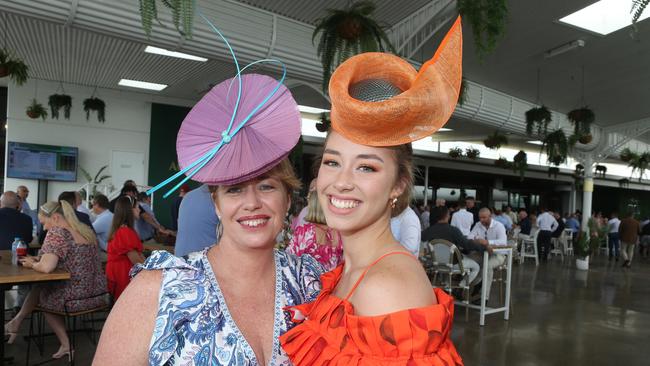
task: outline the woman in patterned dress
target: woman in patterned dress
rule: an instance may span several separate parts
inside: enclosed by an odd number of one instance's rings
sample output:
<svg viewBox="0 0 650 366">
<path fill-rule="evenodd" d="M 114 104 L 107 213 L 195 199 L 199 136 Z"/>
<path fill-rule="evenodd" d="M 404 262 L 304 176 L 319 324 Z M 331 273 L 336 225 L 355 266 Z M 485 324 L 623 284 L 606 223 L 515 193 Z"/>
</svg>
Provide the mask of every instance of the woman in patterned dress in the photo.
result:
<svg viewBox="0 0 650 366">
<path fill-rule="evenodd" d="M 324 214 L 315 191 L 310 191 L 307 198 L 308 202 L 307 211 L 305 218 L 306 223 L 300 225 L 295 228 L 290 242 L 285 250 L 289 253 L 299 256 L 305 254 L 312 256 L 323 266 L 324 270 L 329 271 L 337 267 L 343 258 L 343 250 L 341 236 L 337 231 L 332 229 L 327 226 Z"/>
<path fill-rule="evenodd" d="M 5 334 L 9 334 L 9 343 L 13 342 L 21 323 L 32 311 L 37 306 L 51 311 L 62 312 L 77 312 L 99 307 L 107 304 L 107 298 L 101 295 L 106 293 L 106 281 L 101 269 L 96 237 L 90 227 L 78 221 L 72 207 L 65 201 L 45 203 L 39 210 L 39 219 L 48 232 L 38 257 L 29 256 L 21 259 L 22 265 L 40 272 L 48 273 L 58 269 L 68 271 L 71 276 L 70 280 L 34 286 L 26 298 L 20 311 L 12 320 L 5 325 Z M 45 312 L 44 317 L 58 338 L 61 345 L 58 351 L 52 355 L 53 358 L 72 357 L 69 340 L 67 335 L 63 316 Z"/>
</svg>

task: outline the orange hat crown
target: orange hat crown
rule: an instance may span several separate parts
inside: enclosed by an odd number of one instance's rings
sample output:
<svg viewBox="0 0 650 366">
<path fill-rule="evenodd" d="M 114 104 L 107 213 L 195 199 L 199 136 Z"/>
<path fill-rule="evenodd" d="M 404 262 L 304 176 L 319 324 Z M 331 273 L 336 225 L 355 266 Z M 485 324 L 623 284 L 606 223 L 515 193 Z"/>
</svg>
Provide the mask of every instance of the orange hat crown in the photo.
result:
<svg viewBox="0 0 650 366">
<path fill-rule="evenodd" d="M 332 104 L 331 113 L 332 128 L 354 142 L 371 146 L 393 146 L 408 143 L 431 135 L 448 121 L 455 108 L 459 95 L 462 76 L 462 41 L 461 20 L 459 16 L 432 58 L 424 64 L 418 72 L 406 61 L 392 54 L 374 52 L 359 54 L 347 60 L 336 69 L 331 78 L 329 85 L 329 92 Z M 377 101 L 358 100 L 350 94 L 356 85 L 373 79 L 387 82 L 402 92 L 386 100 L 370 98 Z"/>
</svg>

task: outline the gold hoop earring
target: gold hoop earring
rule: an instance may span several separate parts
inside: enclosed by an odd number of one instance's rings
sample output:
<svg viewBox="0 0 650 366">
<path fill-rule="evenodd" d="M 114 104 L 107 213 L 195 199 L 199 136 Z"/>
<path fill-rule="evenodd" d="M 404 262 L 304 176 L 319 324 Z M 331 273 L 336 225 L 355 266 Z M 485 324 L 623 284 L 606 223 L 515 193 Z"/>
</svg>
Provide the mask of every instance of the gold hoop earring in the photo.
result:
<svg viewBox="0 0 650 366">
<path fill-rule="evenodd" d="M 393 210 L 396 206 L 396 204 L 398 200 L 397 198 L 393 198 L 390 204 L 390 205 Z"/>
</svg>

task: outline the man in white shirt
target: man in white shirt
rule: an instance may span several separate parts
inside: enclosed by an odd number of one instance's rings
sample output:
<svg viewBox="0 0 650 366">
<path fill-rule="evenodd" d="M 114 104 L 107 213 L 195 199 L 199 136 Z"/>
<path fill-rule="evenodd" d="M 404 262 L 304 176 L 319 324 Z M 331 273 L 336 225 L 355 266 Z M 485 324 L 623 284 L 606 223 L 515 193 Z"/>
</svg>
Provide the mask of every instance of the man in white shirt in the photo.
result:
<svg viewBox="0 0 650 366">
<path fill-rule="evenodd" d="M 416 257 L 419 257 L 421 237 L 421 228 L 420 221 L 416 213 L 409 206 L 397 216 L 391 219 L 391 230 L 394 237 L 399 242 L 411 253 Z"/>
<path fill-rule="evenodd" d="M 550 249 L 551 241 L 552 234 L 558 226 L 558 222 L 552 214 L 552 213 L 543 208 L 541 209 L 542 213 L 537 217 L 537 224 L 539 228 L 539 233 L 537 239 L 538 253 L 541 262 L 546 262 L 550 253 Z"/>
<path fill-rule="evenodd" d="M 421 212 L 420 218 L 421 226 L 422 230 L 426 230 L 430 225 L 430 209 L 428 205 L 424 205 L 422 209 L 422 214 Z"/>
<path fill-rule="evenodd" d="M 611 261 L 615 255 L 615 260 L 618 261 L 620 252 L 620 245 L 619 228 L 621 222 L 616 212 L 612 212 L 611 218 L 608 222 L 608 231 L 609 261 Z"/>
<path fill-rule="evenodd" d="M 81 195 L 78 191 L 75 191 L 75 197 L 77 206 L 76 209 L 78 211 L 86 214 L 90 217 L 91 216 L 91 212 L 90 211 L 84 202 L 84 201 Z"/>
<path fill-rule="evenodd" d="M 489 208 L 482 208 L 479 212 L 479 221 L 472 230 L 469 235 L 469 239 L 480 241 L 482 240 L 486 240 L 490 246 L 503 246 L 507 245 L 507 237 L 505 228 L 502 224 L 491 217 L 492 213 Z M 504 264 L 506 256 L 494 253 L 489 256 L 488 265 L 487 278 L 483 279 L 487 288 L 486 302 L 489 299 L 493 277 L 494 269 Z M 478 263 L 482 264 L 483 260 L 482 256 L 475 257 Z"/>
<path fill-rule="evenodd" d="M 474 222 L 473 214 L 466 209 L 466 204 L 461 202 L 461 207 L 458 211 L 453 214 L 451 221 L 451 225 L 458 228 L 467 238 L 470 234 L 471 229 Z"/>
<path fill-rule="evenodd" d="M 112 224 L 113 214 L 109 209 L 110 205 L 108 198 L 103 195 L 99 194 L 94 197 L 93 202 L 92 210 L 96 217 L 96 218 L 92 225 L 96 232 L 99 246 L 103 252 L 107 252 L 108 238 Z"/>
</svg>

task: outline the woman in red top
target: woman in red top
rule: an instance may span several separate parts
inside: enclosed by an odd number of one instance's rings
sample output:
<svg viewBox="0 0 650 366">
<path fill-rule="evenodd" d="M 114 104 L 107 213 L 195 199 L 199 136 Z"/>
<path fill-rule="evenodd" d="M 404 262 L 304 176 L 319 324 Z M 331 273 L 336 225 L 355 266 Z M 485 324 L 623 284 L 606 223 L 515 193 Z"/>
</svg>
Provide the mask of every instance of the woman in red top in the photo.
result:
<svg viewBox="0 0 650 366">
<path fill-rule="evenodd" d="M 439 288 L 433 289 L 422 266 L 393 236 L 390 229 L 390 219 L 403 211 L 410 204 L 413 181 L 412 148 L 410 142 L 429 136 L 447 121 L 454 109 L 460 88 L 462 43 L 459 18 L 433 58 L 416 73 L 411 65 L 395 56 L 377 53 L 364 53 L 350 58 L 335 71 L 329 84 L 332 130 L 326 140 L 316 186 L 316 190 L 329 227 L 339 232 L 343 240 L 344 263 L 321 277 L 322 289 L 318 298 L 313 302 L 289 308 L 295 321 L 302 322 L 280 337 L 283 348 L 295 366 L 447 366 L 462 365 L 462 361 L 450 339 L 453 316 L 453 299 Z"/>
<path fill-rule="evenodd" d="M 138 209 L 136 201 L 131 196 L 123 196 L 118 199 L 115 206 L 114 214 L 108 241 L 108 256 L 106 268 L 106 274 L 108 282 L 108 290 L 113 296 L 116 301 L 130 281 L 129 272 L 134 264 L 144 262 L 142 242 L 133 228 L 134 224 L 134 219 Z"/>
</svg>

